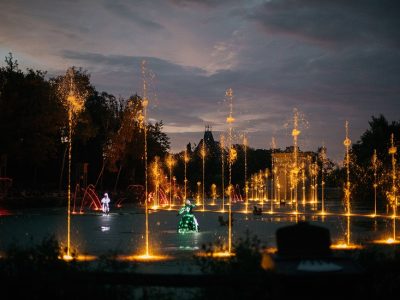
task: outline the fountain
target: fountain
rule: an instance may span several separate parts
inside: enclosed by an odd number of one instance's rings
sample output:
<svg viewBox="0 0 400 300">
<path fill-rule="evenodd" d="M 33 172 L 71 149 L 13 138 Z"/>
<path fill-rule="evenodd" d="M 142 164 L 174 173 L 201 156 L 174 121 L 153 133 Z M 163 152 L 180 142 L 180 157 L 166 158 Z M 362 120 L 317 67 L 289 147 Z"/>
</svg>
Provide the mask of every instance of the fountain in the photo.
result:
<svg viewBox="0 0 400 300">
<path fill-rule="evenodd" d="M 303 161 L 301 168 L 302 174 L 302 203 L 305 207 L 306 203 L 306 191 L 305 182 L 306 178 L 305 173 L 305 165 Z"/>
<path fill-rule="evenodd" d="M 346 239 L 346 245 L 349 246 L 350 244 L 351 237 L 350 222 L 351 211 L 350 200 L 350 193 L 351 195 L 350 186 L 350 151 L 351 141 L 349 138 L 349 130 L 348 121 L 346 121 L 345 124 L 346 133 L 346 137 L 343 143 L 345 147 L 346 151 L 344 164 L 346 169 L 346 184 L 344 189 L 345 199 L 345 207 L 347 224 Z"/>
<path fill-rule="evenodd" d="M 325 171 L 327 155 L 325 146 L 323 146 L 321 150 L 321 214 L 324 215 L 325 213 L 325 197 L 324 193 L 325 185 Z"/>
<path fill-rule="evenodd" d="M 392 132 L 391 137 L 391 146 L 389 149 L 389 154 L 391 155 L 392 171 L 392 187 L 391 192 L 387 195 L 389 195 L 389 201 L 392 207 L 393 211 L 393 216 L 392 214 L 393 222 L 393 238 L 392 236 L 393 241 L 396 241 L 396 228 L 397 206 L 397 196 L 396 177 L 397 179 L 396 170 L 396 160 L 395 156 L 397 152 L 397 147 L 395 147 L 394 142 L 394 135 Z"/>
<path fill-rule="evenodd" d="M 184 156 L 184 197 L 183 202 L 182 204 L 184 205 L 187 198 L 187 181 L 188 183 L 187 176 L 187 164 L 189 161 L 189 157 L 187 153 L 187 149 L 185 149 Z"/>
<path fill-rule="evenodd" d="M 200 189 L 201 183 L 199 180 L 197 183 L 197 190 L 196 201 L 196 205 L 199 206 L 200 204 Z"/>
<path fill-rule="evenodd" d="M 264 183 L 263 174 L 262 170 L 259 170 L 258 177 L 258 181 L 257 179 L 258 185 L 258 196 L 260 201 L 261 207 L 262 211 L 263 210 L 264 202 L 264 194 L 263 196 L 264 188 Z"/>
<path fill-rule="evenodd" d="M 154 181 L 155 190 L 154 195 L 153 204 L 153 208 L 156 209 L 158 208 L 160 203 L 159 199 L 160 191 L 160 178 L 161 172 L 159 164 L 159 157 L 157 156 L 155 156 L 154 161 L 152 168 L 152 170 Z"/>
<path fill-rule="evenodd" d="M 211 193 L 212 201 L 211 205 L 213 206 L 215 205 L 215 201 L 217 196 L 216 184 L 213 183 L 211 186 Z"/>
<path fill-rule="evenodd" d="M 225 195 L 224 174 L 225 162 L 224 164 L 225 158 L 224 160 L 225 149 L 224 151 L 225 145 L 225 139 L 224 135 L 221 134 L 220 139 L 221 161 L 221 182 L 222 188 L 221 186 L 222 202 L 222 210 L 220 211 L 224 212 L 225 210 Z"/>
<path fill-rule="evenodd" d="M 150 261 L 166 259 L 169 257 L 164 256 L 154 255 L 150 253 L 149 228 L 149 213 L 148 202 L 149 198 L 148 187 L 148 157 L 147 124 L 147 109 L 149 102 L 147 95 L 146 65 L 146 61 L 143 59 L 141 69 L 142 73 L 143 85 L 142 110 L 142 112 L 140 112 L 139 119 L 141 126 L 144 132 L 144 152 L 145 186 L 145 250 L 143 254 L 124 257 L 120 257 L 123 259 L 137 261 L 135 260 L 144 261 Z M 156 165 L 158 169 L 158 162 L 156 156 Z M 156 196 L 157 194 L 157 183 L 156 184 Z"/>
<path fill-rule="evenodd" d="M 268 182 L 269 174 L 269 170 L 267 167 L 264 172 L 265 180 L 265 192 L 264 197 L 266 204 L 269 200 L 268 193 Z"/>
<path fill-rule="evenodd" d="M 202 166 L 202 183 L 203 181 L 202 190 L 202 210 L 204 213 L 205 207 L 205 160 L 206 154 L 205 141 L 203 138 L 202 148 L 201 148 Z"/>
<path fill-rule="evenodd" d="M 144 257 L 150 257 L 149 244 L 149 233 L 148 210 L 148 166 L 147 131 L 147 109 L 149 102 L 147 95 L 146 69 L 146 63 L 143 59 L 142 64 L 142 68 L 143 90 L 142 107 L 143 111 L 143 120 L 144 142 L 144 153 L 145 175 L 145 252 Z"/>
<path fill-rule="evenodd" d="M 63 258 L 66 260 L 72 260 L 71 249 L 71 173 L 72 151 L 72 134 L 74 122 L 76 118 L 79 114 L 84 108 L 85 100 L 87 95 L 87 91 L 80 91 L 75 81 L 75 72 L 73 68 L 69 68 L 64 76 L 58 86 L 58 93 L 64 105 L 68 111 L 68 176 L 67 199 L 67 240 L 66 253 Z"/>
<path fill-rule="evenodd" d="M 271 158 L 272 156 L 271 163 L 272 176 L 271 181 L 271 208 L 270 212 L 273 213 L 273 204 L 274 200 L 276 200 L 275 184 L 276 180 L 275 180 L 277 172 L 277 170 L 274 166 L 274 152 L 276 148 L 276 142 L 274 137 L 272 137 L 271 144 Z"/>
<path fill-rule="evenodd" d="M 285 164 L 284 167 L 284 179 L 283 177 L 284 181 L 283 183 L 284 187 L 284 201 L 286 202 L 288 200 L 287 195 L 287 164 Z"/>
<path fill-rule="evenodd" d="M 272 171 L 271 186 L 272 190 L 271 191 L 271 198 L 270 213 L 273 214 L 274 210 L 274 201 L 280 200 L 276 198 L 277 193 L 275 191 L 275 183 L 277 186 L 278 182 L 279 181 L 273 179 L 276 178 L 277 170 L 277 168 L 275 167 L 273 167 L 273 160 L 272 162 Z"/>
<path fill-rule="evenodd" d="M 344 165 L 346 169 L 346 184 L 344 189 L 345 199 L 345 208 L 347 216 L 350 216 L 351 212 L 350 201 L 350 193 L 351 195 L 350 186 L 350 151 L 351 141 L 349 138 L 349 134 L 348 121 L 346 121 L 345 125 L 346 133 L 346 137 L 343 143 L 345 147 L 346 151 Z"/>
<path fill-rule="evenodd" d="M 397 154 L 397 148 L 395 145 L 393 132 L 391 135 L 391 145 L 388 152 L 391 157 L 392 170 L 391 173 L 392 184 L 391 191 L 387 192 L 387 196 L 389 201 L 389 206 L 391 206 L 393 211 L 392 215 L 390 217 L 392 220 L 392 232 L 391 237 L 382 240 L 378 240 L 374 241 L 375 243 L 386 244 L 399 244 L 400 242 L 396 237 L 396 230 L 397 208 L 397 192 L 396 181 L 397 177 L 396 172 L 396 159 L 395 155 Z M 378 161 L 376 153 L 376 150 L 374 150 L 374 154 L 372 158 L 372 162 L 374 170 L 374 183 L 375 213 L 376 217 L 376 199 L 377 177 L 377 169 Z"/>
<path fill-rule="evenodd" d="M 233 148 L 232 143 L 232 137 L 233 123 L 235 120 L 232 115 L 233 111 L 233 92 L 231 88 L 226 91 L 226 95 L 229 101 L 229 106 L 230 108 L 229 115 L 226 120 L 228 124 L 229 128 L 228 142 L 229 156 L 229 199 L 228 222 L 228 253 L 231 254 L 232 252 L 232 165 L 234 161 L 236 154 Z"/>
<path fill-rule="evenodd" d="M 255 201 L 256 199 L 256 178 L 254 174 L 251 177 L 251 197 L 252 201 Z"/>
<path fill-rule="evenodd" d="M 172 207 L 172 169 L 175 164 L 175 161 L 172 155 L 170 154 L 169 153 L 166 160 L 169 171 L 169 208 L 171 211 Z"/>
<path fill-rule="evenodd" d="M 298 113 L 297 109 L 294 109 L 293 128 L 292 132 L 293 140 L 293 145 L 294 149 L 293 153 L 294 157 L 293 167 L 291 172 L 293 177 L 293 187 L 294 191 L 293 196 L 293 200 L 295 203 L 295 212 L 297 215 L 298 211 L 298 200 L 297 193 L 298 175 L 299 171 L 298 162 L 298 145 L 297 147 L 298 137 L 301 133 L 298 129 Z"/>
<path fill-rule="evenodd" d="M 346 216 L 346 237 L 345 242 L 340 242 L 331 246 L 334 249 L 353 249 L 362 247 L 351 243 L 351 230 L 350 225 L 351 211 L 350 198 L 351 194 L 350 187 L 351 187 L 350 180 L 350 151 L 351 141 L 349 137 L 349 130 L 348 121 L 346 121 L 345 124 L 346 133 L 346 137 L 343 143 L 345 147 L 346 152 L 345 153 L 344 166 L 346 169 L 346 181 L 344 189 L 344 198 L 345 212 L 344 216 Z"/>
<path fill-rule="evenodd" d="M 372 157 L 372 165 L 374 173 L 374 181 L 373 185 L 374 191 L 374 212 L 373 216 L 374 218 L 377 214 L 377 177 L 377 154 L 376 149 L 374 149 L 374 153 Z"/>
<path fill-rule="evenodd" d="M 244 186 L 245 194 L 245 211 L 247 214 L 248 210 L 248 192 L 247 173 L 247 150 L 248 142 L 245 132 L 243 135 L 244 159 L 244 178 L 245 188 Z"/>
<path fill-rule="evenodd" d="M 318 202 L 318 167 L 317 160 L 312 164 L 311 165 L 311 175 L 312 179 L 311 181 L 312 187 L 311 185 L 312 195 L 312 203 L 316 204 L 317 206 Z"/>
</svg>

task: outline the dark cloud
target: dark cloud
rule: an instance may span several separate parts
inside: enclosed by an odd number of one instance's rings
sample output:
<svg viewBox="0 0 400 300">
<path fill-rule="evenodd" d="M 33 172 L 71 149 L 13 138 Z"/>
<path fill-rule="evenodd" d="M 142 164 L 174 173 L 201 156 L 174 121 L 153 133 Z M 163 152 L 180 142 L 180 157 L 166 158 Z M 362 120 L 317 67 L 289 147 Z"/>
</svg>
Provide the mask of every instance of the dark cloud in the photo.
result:
<svg viewBox="0 0 400 300">
<path fill-rule="evenodd" d="M 336 46 L 342 46 L 347 44 L 362 43 L 366 45 L 371 43 L 376 44 L 384 43 L 396 47 L 400 45 L 400 34 L 398 28 L 400 28 L 400 2 L 393 0 L 353 0 L 355 1 L 341 0 L 332 1 L 326 0 L 272 0 L 266 2 L 255 9 L 250 18 L 259 22 L 266 31 L 278 34 L 285 34 L 297 37 L 318 43 Z"/>
<path fill-rule="evenodd" d="M 179 73 L 188 72 L 196 74 L 205 74 L 203 70 L 198 68 L 192 67 L 187 67 L 176 64 L 167 60 L 162 59 L 155 57 L 136 56 L 118 55 L 105 55 L 98 53 L 87 52 L 83 52 L 72 50 L 65 50 L 61 53 L 64 58 L 76 60 L 85 62 L 91 64 L 97 64 L 110 67 L 111 66 L 125 67 L 131 69 L 133 65 L 140 65 L 143 60 L 144 60 L 154 69 L 165 74 L 166 73 Z"/>
<path fill-rule="evenodd" d="M 170 0 L 170 2 L 176 5 L 183 6 L 191 6 L 191 5 L 207 7 L 214 7 L 222 5 L 227 3 L 228 2 L 234 2 L 234 0 L 224 0 L 226 1 L 220 0 Z"/>
<path fill-rule="evenodd" d="M 109 10 L 119 17 L 126 19 L 139 26 L 143 26 L 151 30 L 160 30 L 165 28 L 162 25 L 154 21 L 152 15 L 148 13 L 139 12 L 141 11 L 137 7 L 133 6 L 129 6 L 119 2 L 120 1 L 106 1 L 105 8 Z"/>
</svg>

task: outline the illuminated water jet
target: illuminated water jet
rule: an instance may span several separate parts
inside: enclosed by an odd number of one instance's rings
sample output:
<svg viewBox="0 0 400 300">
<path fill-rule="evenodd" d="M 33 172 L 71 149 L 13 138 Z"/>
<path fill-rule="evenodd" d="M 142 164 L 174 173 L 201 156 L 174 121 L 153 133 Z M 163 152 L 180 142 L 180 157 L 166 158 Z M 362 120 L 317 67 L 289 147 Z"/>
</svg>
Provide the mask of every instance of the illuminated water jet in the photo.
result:
<svg viewBox="0 0 400 300">
<path fill-rule="evenodd" d="M 220 139 L 221 161 L 221 181 L 222 205 L 222 212 L 224 212 L 225 208 L 225 196 L 224 171 L 225 165 L 224 161 L 225 161 L 224 157 L 225 151 L 225 139 L 224 135 L 221 134 Z"/>
<path fill-rule="evenodd" d="M 229 109 L 230 107 L 229 115 L 226 120 L 229 127 L 228 135 L 229 167 L 229 199 L 228 222 L 228 253 L 231 254 L 232 252 L 232 165 L 236 157 L 236 152 L 232 145 L 232 136 L 233 124 L 235 120 L 232 115 L 233 113 L 233 92 L 230 87 L 226 92 L 226 96 L 229 101 Z"/>
<path fill-rule="evenodd" d="M 276 180 L 275 180 L 277 172 L 277 168 L 275 167 L 274 166 L 274 153 L 276 146 L 276 142 L 274 137 L 272 137 L 271 144 L 271 158 L 272 156 L 271 163 L 271 169 L 272 173 L 271 184 L 271 206 L 270 211 L 272 214 L 274 209 L 273 204 L 277 197 L 276 196 L 276 190 L 275 183 L 276 185 Z"/>
<path fill-rule="evenodd" d="M 147 95 L 146 67 L 146 62 L 144 59 L 142 62 L 142 67 L 143 91 L 142 106 L 143 112 L 142 116 L 143 124 L 142 122 L 144 133 L 144 153 L 145 175 L 145 255 L 148 256 L 150 255 L 149 248 L 149 236 L 148 203 L 148 160 L 147 137 L 147 109 L 149 102 Z"/>
<path fill-rule="evenodd" d="M 77 85 L 75 81 L 75 71 L 73 68 L 69 68 L 57 87 L 59 96 L 62 102 L 68 111 L 68 176 L 67 199 L 67 252 L 65 257 L 69 258 L 71 255 L 70 248 L 71 250 L 71 173 L 72 151 L 72 136 L 74 121 L 76 121 L 76 118 L 84 108 L 85 100 L 87 95 L 87 91 L 82 91 Z"/>
<path fill-rule="evenodd" d="M 325 172 L 327 156 L 326 149 L 324 145 L 321 150 L 321 214 L 325 214 L 325 192 L 324 194 L 325 188 Z"/>
<path fill-rule="evenodd" d="M 291 171 L 291 175 L 293 176 L 293 188 L 292 186 L 293 194 L 293 198 L 292 198 L 295 203 L 295 209 L 297 213 L 298 211 L 298 200 L 297 193 L 298 175 L 299 171 L 298 162 L 298 136 L 299 136 L 301 132 L 298 128 L 298 113 L 297 109 L 294 109 L 293 126 L 292 134 L 293 138 L 293 147 L 294 147 L 293 151 L 294 159 L 293 163 L 293 167 Z"/>
<path fill-rule="evenodd" d="M 269 170 L 267 167 L 264 172 L 265 180 L 265 190 L 264 194 L 265 202 L 267 203 L 269 201 L 268 192 L 268 182 L 269 174 Z"/>
<path fill-rule="evenodd" d="M 187 164 L 189 161 L 189 157 L 187 153 L 187 149 L 185 149 L 184 158 L 184 197 L 182 205 L 183 204 L 184 204 L 187 198 L 187 181 L 188 183 L 187 176 Z"/>
<path fill-rule="evenodd" d="M 372 163 L 374 174 L 374 181 L 373 185 L 374 191 L 374 216 L 378 215 L 377 214 L 377 177 L 377 154 L 376 149 L 374 149 L 374 153 L 372 157 Z"/>
<path fill-rule="evenodd" d="M 247 152 L 248 140 L 245 133 L 243 135 L 244 159 L 244 178 L 245 188 L 244 186 L 245 194 L 245 208 L 246 214 L 248 211 L 248 192 L 247 173 Z"/>
<path fill-rule="evenodd" d="M 350 199 L 350 193 L 351 195 L 350 188 L 350 151 L 351 141 L 349 138 L 349 134 L 348 121 L 346 121 L 345 124 L 346 133 L 346 137 L 343 143 L 345 147 L 346 152 L 345 153 L 345 159 L 344 163 L 346 170 L 346 184 L 344 189 L 345 199 L 345 206 L 346 212 L 349 216 L 351 214 Z"/>
<path fill-rule="evenodd" d="M 346 241 L 349 246 L 351 238 L 350 223 L 351 208 L 350 203 L 350 151 L 351 141 L 349 138 L 349 130 L 348 121 L 346 121 L 345 124 L 346 133 L 346 137 L 343 143 L 346 151 L 344 164 L 346 169 L 346 184 L 344 189 L 345 199 L 345 209 L 347 218 L 347 222 Z"/>
<path fill-rule="evenodd" d="M 203 183 L 202 190 L 202 211 L 204 211 L 205 207 L 205 162 L 206 154 L 205 141 L 203 138 L 202 148 L 201 148 L 202 166 L 202 179 Z"/>
<path fill-rule="evenodd" d="M 216 199 L 217 195 L 217 188 L 216 184 L 213 183 L 211 186 L 211 193 L 212 201 L 211 205 L 214 206 L 215 204 Z"/>
<path fill-rule="evenodd" d="M 175 161 L 172 155 L 170 153 L 167 157 L 166 162 L 167 160 L 167 164 L 169 171 L 169 208 L 172 209 L 172 169 L 175 163 Z"/>
<path fill-rule="evenodd" d="M 394 140 L 394 135 L 392 132 L 391 137 L 391 146 L 388 151 L 391 156 L 392 170 L 392 187 L 390 192 L 388 192 L 389 204 L 392 206 L 393 212 L 392 216 L 393 220 L 392 228 L 393 234 L 393 240 L 396 240 L 396 227 L 397 207 L 398 203 L 397 202 L 397 192 L 396 181 L 397 177 L 396 170 L 396 158 L 395 156 L 397 152 L 397 147 L 395 147 Z"/>
<path fill-rule="evenodd" d="M 201 183 L 199 180 L 197 183 L 197 190 L 196 201 L 196 205 L 199 206 L 200 204 L 200 191 Z"/>
</svg>

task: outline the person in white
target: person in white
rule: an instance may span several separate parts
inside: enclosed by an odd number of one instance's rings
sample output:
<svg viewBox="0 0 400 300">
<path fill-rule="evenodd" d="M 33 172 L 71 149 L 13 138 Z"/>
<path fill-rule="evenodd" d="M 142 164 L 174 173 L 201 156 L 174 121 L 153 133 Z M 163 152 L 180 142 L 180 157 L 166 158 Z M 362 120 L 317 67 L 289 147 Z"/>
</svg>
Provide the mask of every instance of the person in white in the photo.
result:
<svg viewBox="0 0 400 300">
<path fill-rule="evenodd" d="M 111 200 L 110 199 L 108 195 L 108 193 L 105 193 L 103 198 L 101 199 L 102 209 L 103 213 L 104 213 L 108 214 L 109 212 L 109 204 Z"/>
</svg>

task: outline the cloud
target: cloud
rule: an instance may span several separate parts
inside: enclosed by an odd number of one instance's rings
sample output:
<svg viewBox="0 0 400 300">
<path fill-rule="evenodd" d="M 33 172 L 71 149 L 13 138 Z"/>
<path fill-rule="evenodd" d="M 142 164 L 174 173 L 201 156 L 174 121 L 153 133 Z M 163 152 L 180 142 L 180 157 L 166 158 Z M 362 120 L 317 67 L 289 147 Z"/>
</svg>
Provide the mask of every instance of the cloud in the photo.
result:
<svg viewBox="0 0 400 300">
<path fill-rule="evenodd" d="M 321 44 L 340 47 L 348 44 L 361 43 L 367 45 L 371 43 L 376 44 L 384 43 L 393 47 L 399 46 L 400 40 L 400 35 L 397 28 L 400 28 L 400 2 L 391 0 L 357 0 L 353 1 L 341 0 L 334 1 L 322 0 L 272 0 L 264 3 L 255 9 L 249 16 L 249 18 L 259 23 L 263 29 L 267 32 L 275 34 L 285 34 L 302 39 Z"/>
<path fill-rule="evenodd" d="M 159 30 L 164 29 L 164 26 L 152 20 L 153 18 L 150 13 L 146 14 L 141 13 L 139 9 L 132 7 L 126 5 L 117 1 L 106 1 L 105 8 L 112 12 L 117 16 L 128 20 L 133 23 L 137 26 L 143 26 L 151 30 Z"/>
</svg>

